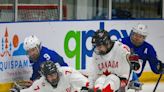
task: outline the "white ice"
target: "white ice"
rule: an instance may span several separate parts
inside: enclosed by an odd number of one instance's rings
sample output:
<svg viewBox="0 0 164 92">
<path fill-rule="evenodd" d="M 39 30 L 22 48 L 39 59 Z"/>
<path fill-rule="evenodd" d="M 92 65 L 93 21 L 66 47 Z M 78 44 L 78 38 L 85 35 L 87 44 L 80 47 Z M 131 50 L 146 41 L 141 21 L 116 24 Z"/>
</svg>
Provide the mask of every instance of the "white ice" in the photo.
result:
<svg viewBox="0 0 164 92">
<path fill-rule="evenodd" d="M 141 91 L 138 92 L 153 92 L 154 88 L 156 84 L 157 83 L 144 83 L 144 84 Z M 160 82 L 158 85 L 158 86 L 155 92 L 164 92 L 164 83 Z M 126 92 L 136 92 L 133 90 L 129 90 Z"/>
</svg>

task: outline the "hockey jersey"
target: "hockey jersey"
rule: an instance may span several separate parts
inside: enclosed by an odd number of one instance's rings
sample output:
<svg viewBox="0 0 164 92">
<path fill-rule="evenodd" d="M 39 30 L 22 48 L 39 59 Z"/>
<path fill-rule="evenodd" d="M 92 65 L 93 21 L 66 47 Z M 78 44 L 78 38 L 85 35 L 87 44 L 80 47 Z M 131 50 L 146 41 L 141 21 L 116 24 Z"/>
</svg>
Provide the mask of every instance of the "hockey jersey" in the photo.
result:
<svg viewBox="0 0 164 92">
<path fill-rule="evenodd" d="M 32 64 L 33 72 L 32 77 L 29 79 L 33 81 L 34 80 L 35 80 L 40 77 L 40 72 L 39 74 L 40 68 L 40 66 L 44 61 L 49 60 L 54 61 L 52 62 L 57 63 L 61 66 L 68 66 L 64 61 L 62 57 L 54 51 L 51 50 L 43 46 L 42 45 L 42 49 L 41 47 L 39 58 L 35 61 L 31 61 L 30 59 L 30 63 Z"/>
<path fill-rule="evenodd" d="M 127 59 L 127 55 L 130 54 L 130 49 L 125 45 L 120 42 L 116 41 L 115 42 L 112 48 L 107 54 L 103 55 L 99 55 L 95 53 L 93 53 L 93 61 L 92 59 L 93 66 L 91 67 L 93 67 L 90 78 L 92 75 L 93 79 L 91 77 L 91 80 L 96 80 L 99 76 L 105 74 L 103 75 L 108 75 L 112 73 L 113 74 L 118 75 L 116 76 L 128 79 L 129 78 L 130 70 L 130 65 Z"/>
<path fill-rule="evenodd" d="M 89 84 L 89 82 L 87 78 L 85 77 L 79 72 L 72 68 L 68 67 L 58 67 L 59 73 L 60 73 L 59 76 L 60 76 L 58 84 L 56 88 L 53 88 L 49 82 L 48 83 L 44 76 L 43 76 L 39 79 L 35 81 L 34 82 L 30 88 L 24 89 L 19 92 L 80 92 L 81 88 L 83 87 L 87 87 Z"/>
</svg>

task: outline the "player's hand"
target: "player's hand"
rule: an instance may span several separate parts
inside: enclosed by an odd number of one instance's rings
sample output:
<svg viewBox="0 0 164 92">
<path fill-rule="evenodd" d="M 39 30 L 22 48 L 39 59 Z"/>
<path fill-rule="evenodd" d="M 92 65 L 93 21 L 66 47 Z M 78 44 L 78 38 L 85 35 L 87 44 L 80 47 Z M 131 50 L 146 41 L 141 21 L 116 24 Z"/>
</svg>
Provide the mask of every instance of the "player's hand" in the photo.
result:
<svg viewBox="0 0 164 92">
<path fill-rule="evenodd" d="M 82 87 L 81 91 L 79 92 L 94 92 L 94 89 L 91 89 L 86 87 Z"/>
<path fill-rule="evenodd" d="M 10 89 L 10 92 L 20 92 L 20 89 L 17 87 L 13 87 L 15 88 Z"/>
<path fill-rule="evenodd" d="M 31 86 L 33 82 L 34 81 L 28 80 L 21 80 L 16 82 L 19 86 L 23 88 L 27 88 Z"/>
<path fill-rule="evenodd" d="M 33 81 L 29 80 L 25 80 L 27 81 L 23 81 L 25 82 L 25 86 L 30 87 L 33 83 Z"/>
<path fill-rule="evenodd" d="M 164 74 L 164 63 L 162 63 L 162 74 Z"/>
<path fill-rule="evenodd" d="M 80 92 L 88 92 L 88 88 L 86 87 L 82 87 Z"/>
<path fill-rule="evenodd" d="M 129 56 L 129 60 L 131 64 L 133 70 L 138 70 L 140 67 L 139 60 L 139 56 L 137 54 L 133 54 Z"/>
<path fill-rule="evenodd" d="M 164 74 L 164 63 L 163 63 L 159 60 L 158 59 L 159 63 L 157 66 L 158 71 L 162 74 Z"/>
<path fill-rule="evenodd" d="M 139 60 L 139 55 L 135 54 L 131 54 L 129 57 L 129 61 L 134 62 L 138 62 Z"/>
</svg>

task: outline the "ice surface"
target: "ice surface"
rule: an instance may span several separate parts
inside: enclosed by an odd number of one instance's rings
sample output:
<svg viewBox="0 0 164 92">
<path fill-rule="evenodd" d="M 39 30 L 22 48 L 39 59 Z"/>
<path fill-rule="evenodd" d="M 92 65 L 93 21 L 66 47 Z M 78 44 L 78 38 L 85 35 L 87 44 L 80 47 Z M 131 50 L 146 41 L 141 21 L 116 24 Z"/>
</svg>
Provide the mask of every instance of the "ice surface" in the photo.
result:
<svg viewBox="0 0 164 92">
<path fill-rule="evenodd" d="M 141 88 L 144 90 L 138 92 L 153 92 L 154 88 L 156 84 L 155 82 L 153 83 L 144 83 L 143 87 Z M 160 82 L 158 85 L 158 86 L 155 92 L 164 92 L 164 82 Z M 129 90 L 126 92 L 136 92 L 133 90 Z"/>
</svg>

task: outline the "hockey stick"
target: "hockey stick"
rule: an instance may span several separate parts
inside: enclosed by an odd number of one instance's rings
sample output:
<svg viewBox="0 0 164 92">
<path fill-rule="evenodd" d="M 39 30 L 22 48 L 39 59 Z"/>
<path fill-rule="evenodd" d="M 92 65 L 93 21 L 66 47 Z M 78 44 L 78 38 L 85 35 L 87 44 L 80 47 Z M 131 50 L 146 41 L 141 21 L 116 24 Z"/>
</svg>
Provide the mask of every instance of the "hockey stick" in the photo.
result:
<svg viewBox="0 0 164 92">
<path fill-rule="evenodd" d="M 160 80 L 161 79 L 163 74 L 160 74 L 160 77 L 159 77 L 154 89 L 153 92 L 155 92 Z"/>
</svg>

